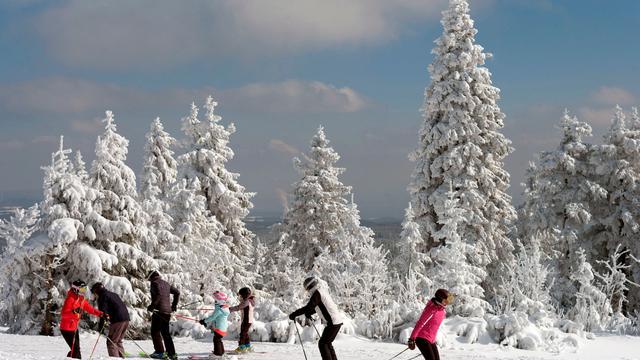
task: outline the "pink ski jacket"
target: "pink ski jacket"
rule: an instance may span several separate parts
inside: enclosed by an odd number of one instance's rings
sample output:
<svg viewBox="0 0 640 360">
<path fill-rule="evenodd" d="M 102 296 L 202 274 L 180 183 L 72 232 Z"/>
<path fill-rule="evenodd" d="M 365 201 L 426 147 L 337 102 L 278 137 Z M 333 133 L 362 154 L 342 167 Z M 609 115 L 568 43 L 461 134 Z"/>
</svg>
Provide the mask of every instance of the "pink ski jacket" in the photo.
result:
<svg viewBox="0 0 640 360">
<path fill-rule="evenodd" d="M 417 338 L 423 338 L 433 344 L 436 342 L 436 336 L 439 328 L 446 315 L 446 312 L 444 307 L 430 300 L 427 304 L 415 326 L 410 337 L 411 341 Z"/>
</svg>

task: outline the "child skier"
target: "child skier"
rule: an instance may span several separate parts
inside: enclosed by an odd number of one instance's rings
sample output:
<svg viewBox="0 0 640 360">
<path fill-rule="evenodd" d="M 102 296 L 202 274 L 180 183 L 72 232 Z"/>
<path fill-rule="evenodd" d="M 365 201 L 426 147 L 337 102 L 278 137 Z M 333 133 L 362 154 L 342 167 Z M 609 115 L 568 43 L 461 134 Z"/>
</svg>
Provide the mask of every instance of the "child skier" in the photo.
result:
<svg viewBox="0 0 640 360">
<path fill-rule="evenodd" d="M 80 280 L 75 280 L 68 292 L 61 311 L 61 315 L 60 328 L 62 336 L 70 348 L 67 357 L 81 359 L 80 344 L 78 326 L 82 313 L 87 312 L 95 316 L 106 318 L 104 313 L 92 307 L 84 296 L 87 291 L 87 286 L 85 282 Z"/>
<path fill-rule="evenodd" d="M 416 345 L 426 360 L 440 360 L 439 353 L 436 344 L 436 336 L 440 326 L 446 315 L 445 307 L 454 301 L 455 295 L 444 289 L 438 289 L 433 297 L 426 305 L 422 313 L 413 330 L 408 342 L 408 347 L 413 351 Z"/>
<path fill-rule="evenodd" d="M 289 315 L 290 320 L 295 320 L 296 317 L 304 314 L 309 319 L 316 311 L 322 320 L 327 324 L 319 340 L 319 348 L 322 360 L 338 360 L 332 344 L 336 337 L 342 325 L 343 318 L 336 305 L 324 287 L 320 286 L 319 280 L 312 276 L 305 279 L 303 283 L 304 288 L 310 293 L 310 300 L 305 306 L 295 311 Z"/>
<path fill-rule="evenodd" d="M 213 339 L 214 349 L 210 359 L 222 359 L 225 353 L 222 339 L 227 333 L 228 324 L 227 319 L 230 314 L 227 303 L 227 295 L 224 293 L 216 290 L 213 294 L 215 301 L 215 311 L 208 317 L 199 321 L 204 326 L 212 331 L 214 335 Z"/>
<path fill-rule="evenodd" d="M 229 308 L 229 312 L 241 311 L 241 327 L 239 341 L 239 345 L 235 352 L 251 352 L 253 349 L 250 342 L 249 331 L 253 322 L 255 302 L 255 299 L 251 292 L 250 288 L 244 287 L 239 290 L 238 294 L 241 298 L 240 304 Z"/>
</svg>

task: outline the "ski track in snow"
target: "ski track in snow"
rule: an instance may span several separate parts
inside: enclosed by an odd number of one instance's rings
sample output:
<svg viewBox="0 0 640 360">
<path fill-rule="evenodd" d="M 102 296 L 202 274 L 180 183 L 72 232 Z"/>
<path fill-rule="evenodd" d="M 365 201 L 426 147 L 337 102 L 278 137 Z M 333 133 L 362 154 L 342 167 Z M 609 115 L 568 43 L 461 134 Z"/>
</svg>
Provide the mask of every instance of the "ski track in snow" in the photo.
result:
<svg viewBox="0 0 640 360">
<path fill-rule="evenodd" d="M 469 359 L 473 360 L 496 359 L 525 360 L 556 360 L 560 359 L 579 360 L 640 360 L 640 337 L 606 335 L 602 335 L 593 340 L 584 340 L 580 348 L 568 348 L 559 353 L 552 353 L 536 351 L 528 351 L 501 347 L 495 344 L 484 345 L 455 343 L 440 350 L 441 358 L 445 360 L 458 360 Z M 27 360 L 64 359 L 68 349 L 62 337 L 29 336 L 0 333 L 0 359 Z M 404 349 L 403 345 L 392 343 L 378 342 L 359 337 L 340 335 L 334 344 L 338 357 L 342 360 L 387 360 Z M 267 353 L 251 353 L 237 356 L 237 360 L 304 360 L 300 344 L 266 343 L 254 342 L 253 346 L 258 351 Z M 210 353 L 212 348 L 211 338 L 196 340 L 189 338 L 174 338 L 175 343 L 180 359 L 184 359 L 191 353 L 202 355 Z M 97 337 L 96 333 L 82 332 L 81 337 L 81 348 L 83 359 L 88 359 Z M 92 359 L 108 359 L 105 340 L 101 337 Z M 320 356 L 315 343 L 305 343 L 308 360 L 319 360 Z M 125 350 L 132 355 L 141 352 L 132 341 L 125 340 Z M 404 352 L 397 360 L 407 360 L 419 354 L 417 350 Z M 136 342 L 149 354 L 153 349 L 150 340 Z M 238 342 L 227 339 L 224 343 L 226 351 L 235 349 Z M 144 359 L 140 357 L 130 357 L 134 359 Z"/>
</svg>

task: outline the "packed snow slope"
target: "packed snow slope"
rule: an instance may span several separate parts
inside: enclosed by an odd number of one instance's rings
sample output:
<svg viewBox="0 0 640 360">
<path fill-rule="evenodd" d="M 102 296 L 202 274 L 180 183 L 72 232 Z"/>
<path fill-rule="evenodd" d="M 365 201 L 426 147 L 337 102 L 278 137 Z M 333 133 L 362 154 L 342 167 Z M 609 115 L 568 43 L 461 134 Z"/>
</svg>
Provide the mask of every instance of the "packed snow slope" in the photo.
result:
<svg viewBox="0 0 640 360">
<path fill-rule="evenodd" d="M 463 344 L 454 340 L 440 350 L 442 359 L 529 359 L 544 360 L 548 359 L 611 360 L 640 360 L 640 337 L 609 335 L 598 335 L 595 340 L 581 340 L 579 348 L 569 347 L 558 349 L 554 352 L 536 352 L 503 347 L 495 344 Z M 11 335 L 0 331 L 0 359 L 25 360 L 56 359 L 65 359 L 68 348 L 61 337 L 28 336 L 24 335 Z M 368 360 L 372 359 L 385 360 L 405 349 L 403 345 L 392 343 L 378 342 L 359 337 L 340 334 L 335 343 L 336 351 L 340 359 L 351 360 Z M 241 355 L 237 359 L 284 360 L 299 360 L 304 359 L 300 344 L 254 342 L 256 353 Z M 189 353 L 208 354 L 212 349 L 211 337 L 203 339 L 175 338 L 176 348 L 181 359 L 185 359 Z M 97 337 L 97 333 L 83 332 L 81 336 L 81 347 L 83 359 L 88 359 Z M 104 337 L 102 337 L 95 350 L 94 359 L 108 359 Z M 306 343 L 305 347 L 309 360 L 319 360 L 320 356 L 315 343 Z M 126 340 L 124 349 L 135 358 L 140 351 L 133 342 Z M 418 355 L 417 350 L 405 352 L 395 359 L 406 360 Z M 137 342 L 147 353 L 152 351 L 151 340 Z M 224 341 L 226 350 L 234 349 L 237 345 L 234 340 Z"/>
</svg>

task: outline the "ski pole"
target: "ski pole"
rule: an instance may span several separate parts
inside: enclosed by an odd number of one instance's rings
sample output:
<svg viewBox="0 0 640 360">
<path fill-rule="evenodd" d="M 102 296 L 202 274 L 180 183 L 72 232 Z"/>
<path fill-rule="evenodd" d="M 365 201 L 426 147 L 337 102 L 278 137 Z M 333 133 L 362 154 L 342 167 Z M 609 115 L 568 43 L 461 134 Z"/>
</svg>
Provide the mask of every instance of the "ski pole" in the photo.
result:
<svg viewBox="0 0 640 360">
<path fill-rule="evenodd" d="M 295 328 L 301 345 L 303 352 L 305 360 L 308 360 L 304 346 L 302 340 L 299 330 L 297 326 L 297 324 L 294 319 L 293 324 Z"/>
<path fill-rule="evenodd" d="M 183 309 L 183 310 L 188 306 L 196 304 L 201 302 L 203 301 L 199 300 L 197 301 L 183 305 L 178 309 Z"/>
<path fill-rule="evenodd" d="M 409 359 L 410 360 L 416 359 L 422 356 L 422 354 L 419 354 Z"/>
<path fill-rule="evenodd" d="M 311 323 L 316 332 L 320 339 L 321 336 L 316 326 L 315 325 L 315 324 L 312 320 Z"/>
<path fill-rule="evenodd" d="M 389 359 L 387 360 L 391 360 L 396 358 L 408 350 L 410 349 L 408 347 L 406 348 L 402 351 Z"/>
<path fill-rule="evenodd" d="M 216 309 L 212 308 L 181 308 L 180 310 L 197 311 L 212 311 Z"/>
<path fill-rule="evenodd" d="M 99 332 L 98 338 L 97 339 L 95 343 L 89 358 L 90 360 L 92 359 L 96 348 L 100 338 L 102 334 L 102 332 L 106 324 L 106 321 L 105 321 L 102 326 Z"/>
<path fill-rule="evenodd" d="M 173 314 L 175 317 L 184 319 L 193 321 L 198 322 L 199 322 L 199 320 L 194 318 L 185 316 L 178 314 Z"/>
<path fill-rule="evenodd" d="M 130 335 L 127 335 L 127 336 L 141 351 L 146 357 L 149 357 L 149 354 L 146 352 L 144 350 Z"/>
</svg>

